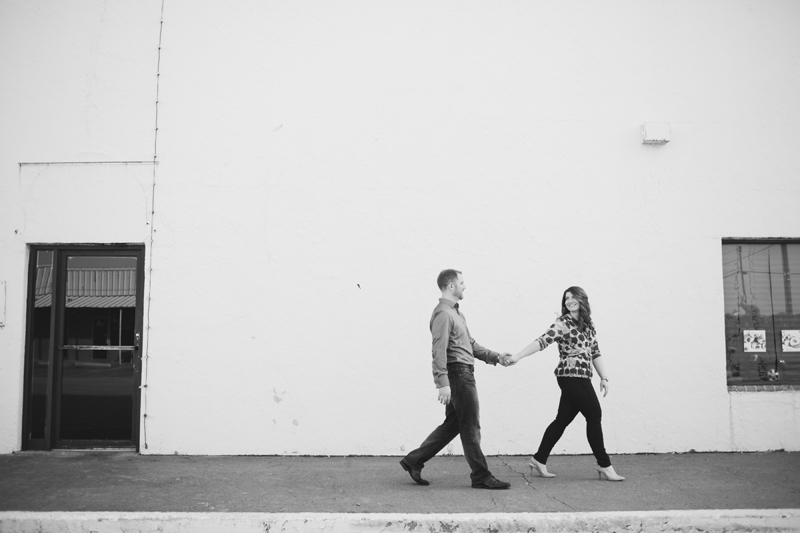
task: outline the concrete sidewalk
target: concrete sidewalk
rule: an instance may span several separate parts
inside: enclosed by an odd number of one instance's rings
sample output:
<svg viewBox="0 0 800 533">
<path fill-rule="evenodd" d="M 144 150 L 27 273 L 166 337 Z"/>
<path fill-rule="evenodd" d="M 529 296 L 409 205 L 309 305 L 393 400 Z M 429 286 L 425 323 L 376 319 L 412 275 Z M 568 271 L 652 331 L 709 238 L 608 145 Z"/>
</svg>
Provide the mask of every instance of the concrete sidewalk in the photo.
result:
<svg viewBox="0 0 800 533">
<path fill-rule="evenodd" d="M 510 491 L 472 490 L 464 457 L 440 456 L 430 461 L 422 473 L 431 486 L 416 486 L 398 464 L 399 457 L 354 457 L 154 456 L 107 452 L 57 452 L 49 453 L 25 453 L 0 456 L 0 532 L 36 529 L 28 520 L 37 516 L 69 521 L 80 516 L 91 522 L 99 517 L 131 519 L 166 512 L 176 524 L 190 516 L 213 529 L 222 531 L 225 520 L 238 518 L 238 531 L 247 529 L 241 521 L 254 516 L 263 533 L 264 514 L 286 517 L 309 513 L 322 517 L 374 515 L 395 516 L 462 517 L 460 533 L 467 531 L 466 522 L 491 516 L 506 517 L 506 522 L 495 521 L 489 530 L 502 530 L 501 522 L 515 530 L 525 530 L 517 519 L 525 515 L 539 518 L 537 531 L 548 531 L 547 522 L 565 531 L 565 525 L 592 515 L 604 519 L 616 517 L 662 520 L 668 516 L 675 523 L 688 517 L 719 522 L 720 516 L 752 520 L 780 531 L 800 531 L 800 453 L 715 453 L 620 455 L 613 457 L 616 470 L 628 479 L 620 484 L 598 480 L 592 456 L 553 456 L 547 467 L 559 477 L 550 480 L 531 476 L 524 456 L 489 457 L 490 468 L 497 477 L 512 483 Z M 415 530 L 406 521 L 403 530 Z"/>
</svg>

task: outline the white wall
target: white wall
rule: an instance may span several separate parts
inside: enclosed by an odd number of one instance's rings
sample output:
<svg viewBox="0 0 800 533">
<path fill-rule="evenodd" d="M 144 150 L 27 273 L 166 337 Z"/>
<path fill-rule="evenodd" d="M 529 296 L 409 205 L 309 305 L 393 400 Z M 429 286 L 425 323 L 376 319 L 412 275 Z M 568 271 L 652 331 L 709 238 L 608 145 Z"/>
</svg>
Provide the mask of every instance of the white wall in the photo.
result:
<svg viewBox="0 0 800 533">
<path fill-rule="evenodd" d="M 442 418 L 431 376 L 428 319 L 438 297 L 435 274 L 447 267 L 463 269 L 468 287 L 463 305 L 476 340 L 493 349 L 516 352 L 545 330 L 555 316 L 564 287 L 578 283 L 590 296 L 613 391 L 603 401 L 607 449 L 612 453 L 720 450 L 800 449 L 798 393 L 727 393 L 725 371 L 720 238 L 726 237 L 798 237 L 800 74 L 800 5 L 792 1 L 555 3 L 363 2 L 176 3 L 165 1 L 161 57 L 152 280 L 145 453 L 248 454 L 401 454 L 415 447 Z M 59 202 L 25 197 L 17 161 L 85 160 L 83 151 L 108 160 L 152 158 L 160 3 L 126 4 L 114 15 L 89 1 L 43 24 L 26 2 L 5 3 L 18 39 L 3 38 L 3 72 L 10 70 L 24 106 L 3 108 L 25 126 L 17 132 L 3 131 L 3 190 L 0 277 L 9 280 L 13 322 L 0 331 L 3 428 L 0 451 L 18 450 L 24 320 L 25 244 L 32 242 L 150 242 L 147 216 L 119 219 L 99 235 L 86 222 L 58 226 L 49 218 L 11 237 L 31 205 L 44 211 Z M 554 347 L 509 369 L 477 366 L 486 453 L 530 453 L 555 413 L 559 395 L 552 373 L 557 356 Z M 670 122 L 673 141 L 664 147 L 642 146 L 638 127 L 651 120 Z M 27 40 L 50 42 L 53 30 L 82 36 L 59 48 L 67 58 L 25 48 Z M 555 453 L 588 453 L 581 421 L 568 430 Z M 63 70 L 63 89 L 41 88 L 33 74 Z M 132 188 L 151 167 L 128 167 L 123 180 Z M 38 140 L 45 117 L 53 119 L 55 133 Z M 108 40 L 109 60 L 88 43 Z M 107 84 L 86 92 L 93 74 Z M 108 198 L 80 187 L 81 197 Z M 144 191 L 133 208 L 151 201 Z M 59 101 L 46 114 L 44 101 Z"/>
<path fill-rule="evenodd" d="M 97 2 L 0 1 L 0 121 L 0 280 L 7 281 L 7 325 L 0 329 L 0 453 L 20 450 L 28 243 L 91 242 L 140 243 L 149 241 L 153 170 L 153 148 L 155 121 L 155 83 L 161 3 L 156 1 L 104 2 Z M 114 161 L 145 161 L 151 164 L 97 164 Z M 20 163 L 70 163 L 72 164 L 19 165 Z"/>
</svg>

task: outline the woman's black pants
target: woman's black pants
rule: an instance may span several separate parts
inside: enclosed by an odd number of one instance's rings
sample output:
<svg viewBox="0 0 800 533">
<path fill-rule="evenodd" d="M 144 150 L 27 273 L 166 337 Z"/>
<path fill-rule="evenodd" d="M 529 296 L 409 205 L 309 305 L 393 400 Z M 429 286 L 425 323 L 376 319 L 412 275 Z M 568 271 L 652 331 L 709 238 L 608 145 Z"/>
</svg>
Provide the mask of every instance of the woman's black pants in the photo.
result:
<svg viewBox="0 0 800 533">
<path fill-rule="evenodd" d="M 549 425 L 544 434 L 538 450 L 534 457 L 539 462 L 545 465 L 553 448 L 561 437 L 565 429 L 575 418 L 579 412 L 585 417 L 587 438 L 598 465 L 604 468 L 611 465 L 610 459 L 605 450 L 601 421 L 602 413 L 599 401 L 592 385 L 591 379 L 574 377 L 558 377 L 557 382 L 562 392 L 557 415 L 554 421 Z"/>
</svg>

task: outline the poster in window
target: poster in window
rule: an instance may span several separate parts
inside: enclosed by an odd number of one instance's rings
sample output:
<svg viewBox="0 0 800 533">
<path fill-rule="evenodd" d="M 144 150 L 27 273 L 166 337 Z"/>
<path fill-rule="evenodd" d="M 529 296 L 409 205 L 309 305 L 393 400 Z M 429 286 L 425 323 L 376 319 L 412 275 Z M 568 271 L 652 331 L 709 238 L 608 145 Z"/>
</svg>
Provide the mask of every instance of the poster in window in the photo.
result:
<svg viewBox="0 0 800 533">
<path fill-rule="evenodd" d="M 744 352 L 766 352 L 766 330 L 743 330 L 744 346 Z"/>
<path fill-rule="evenodd" d="M 782 352 L 800 352 L 800 330 L 782 330 Z"/>
</svg>

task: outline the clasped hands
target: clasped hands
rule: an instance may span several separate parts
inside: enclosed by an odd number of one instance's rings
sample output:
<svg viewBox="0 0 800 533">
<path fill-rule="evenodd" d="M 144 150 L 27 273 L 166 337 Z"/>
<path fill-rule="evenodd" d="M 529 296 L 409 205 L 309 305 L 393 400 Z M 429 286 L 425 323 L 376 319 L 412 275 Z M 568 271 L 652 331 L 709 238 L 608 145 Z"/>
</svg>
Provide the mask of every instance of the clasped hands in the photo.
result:
<svg viewBox="0 0 800 533">
<path fill-rule="evenodd" d="M 513 366 L 517 363 L 519 359 L 509 353 L 504 353 L 506 354 L 501 355 L 498 361 L 499 364 L 505 367 Z"/>
</svg>

